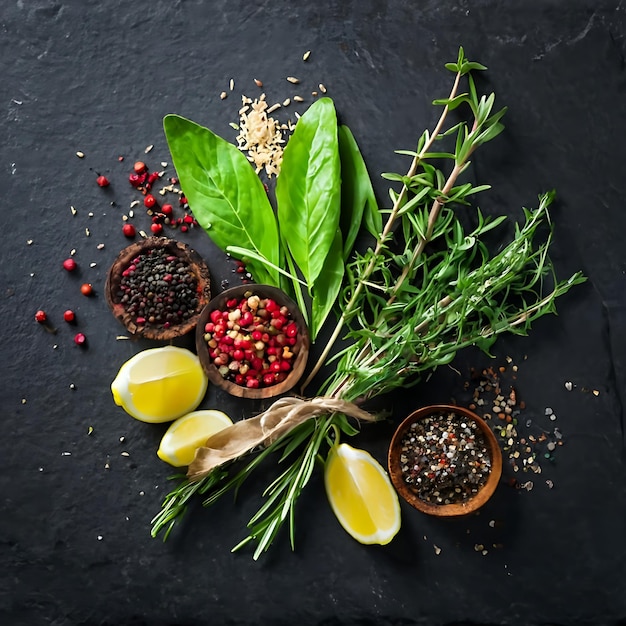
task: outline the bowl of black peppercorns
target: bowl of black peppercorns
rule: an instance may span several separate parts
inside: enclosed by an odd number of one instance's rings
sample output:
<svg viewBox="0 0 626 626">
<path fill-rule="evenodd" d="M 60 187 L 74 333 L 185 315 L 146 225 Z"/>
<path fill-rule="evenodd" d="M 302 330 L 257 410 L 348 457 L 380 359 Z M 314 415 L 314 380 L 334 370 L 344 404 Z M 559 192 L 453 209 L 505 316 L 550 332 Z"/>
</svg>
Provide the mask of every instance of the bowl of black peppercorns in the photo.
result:
<svg viewBox="0 0 626 626">
<path fill-rule="evenodd" d="M 500 480 L 502 471 L 502 454 L 496 438 L 488 424 L 473 412 L 463 407 L 448 405 L 434 405 L 419 409 L 410 414 L 399 426 L 393 436 L 388 453 L 388 467 L 391 480 L 399 495 L 415 508 L 427 514 L 444 517 L 467 515 L 476 511 L 491 498 Z"/>
<path fill-rule="evenodd" d="M 156 340 L 170 340 L 186 334 L 195 328 L 201 311 L 210 300 L 210 277 L 208 267 L 200 255 L 184 243 L 172 239 L 160 237 L 150 237 L 130 245 L 121 251 L 108 272 L 105 287 L 105 298 L 114 315 L 133 336 Z"/>
</svg>

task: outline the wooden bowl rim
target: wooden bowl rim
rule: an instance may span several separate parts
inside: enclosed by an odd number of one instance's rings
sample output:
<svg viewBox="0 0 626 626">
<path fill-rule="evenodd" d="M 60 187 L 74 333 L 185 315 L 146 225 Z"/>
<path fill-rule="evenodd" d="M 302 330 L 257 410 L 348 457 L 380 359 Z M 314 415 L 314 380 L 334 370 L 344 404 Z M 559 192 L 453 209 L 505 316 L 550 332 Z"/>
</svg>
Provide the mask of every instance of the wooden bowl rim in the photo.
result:
<svg viewBox="0 0 626 626">
<path fill-rule="evenodd" d="M 250 283 L 229 288 L 212 298 L 202 311 L 198 320 L 196 331 L 196 351 L 205 372 L 210 382 L 234 396 L 249 399 L 262 399 L 274 397 L 285 393 L 293 388 L 301 378 L 307 364 L 310 342 L 310 338 L 308 328 L 302 313 L 297 305 L 287 294 L 277 287 L 263 284 Z M 214 309 L 223 307 L 228 299 L 241 297 L 248 291 L 261 297 L 270 297 L 280 304 L 288 307 L 291 314 L 299 329 L 296 343 L 293 347 L 295 358 L 292 369 L 284 381 L 273 386 L 254 389 L 244 387 L 222 377 L 217 368 L 210 360 L 207 344 L 204 339 L 204 328 L 209 319 L 210 314 Z"/>
<path fill-rule="evenodd" d="M 502 472 L 502 453 L 496 437 L 488 424 L 481 418 L 469 409 L 460 406 L 440 404 L 423 407 L 414 411 L 403 420 L 395 431 L 390 444 L 388 454 L 388 468 L 390 477 L 395 488 L 401 497 L 416 509 L 428 514 L 441 517 L 449 517 L 467 515 L 476 511 L 484 505 L 491 497 L 495 491 L 500 481 Z M 400 441 L 411 424 L 434 414 L 452 411 L 458 415 L 476 422 L 484 436 L 486 445 L 491 459 L 491 468 L 487 480 L 478 493 L 466 502 L 440 505 L 427 503 L 418 497 L 402 478 L 402 473 L 399 461 Z"/>
<path fill-rule="evenodd" d="M 210 289 L 211 285 L 209 269 L 202 257 L 186 243 L 166 237 L 150 237 L 131 244 L 121 250 L 112 264 L 107 273 L 105 284 L 105 298 L 109 307 L 118 321 L 134 336 L 154 340 L 167 341 L 186 334 L 193 330 L 196 325 L 202 310 L 210 300 L 211 296 Z M 172 326 L 166 329 L 152 326 L 147 324 L 141 326 L 136 324 L 132 316 L 127 313 L 124 306 L 116 300 L 116 293 L 121 280 L 121 273 L 134 257 L 149 250 L 163 248 L 189 263 L 201 289 L 198 293 L 198 305 L 195 314 L 182 324 Z"/>
</svg>

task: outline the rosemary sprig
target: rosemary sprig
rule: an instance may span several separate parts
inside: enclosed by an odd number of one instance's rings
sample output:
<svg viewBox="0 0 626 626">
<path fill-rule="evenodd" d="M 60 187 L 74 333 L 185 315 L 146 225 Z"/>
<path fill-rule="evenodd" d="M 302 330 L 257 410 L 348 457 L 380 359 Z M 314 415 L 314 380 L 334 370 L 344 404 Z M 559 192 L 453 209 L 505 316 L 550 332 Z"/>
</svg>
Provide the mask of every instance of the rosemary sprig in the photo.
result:
<svg viewBox="0 0 626 626">
<path fill-rule="evenodd" d="M 500 121 L 506 109 L 493 113 L 495 95 L 478 97 L 471 72 L 485 67 L 467 60 L 461 47 L 457 62 L 445 66 L 456 74 L 448 99 L 434 101 L 444 109 L 433 131 L 422 133 L 415 151 L 398 151 L 412 158 L 407 174 L 384 174 L 385 178 L 402 186 L 399 191 L 389 191 L 393 204 L 373 249 L 355 254 L 346 269 L 346 284 L 338 319 L 329 341 L 302 388 L 308 386 L 324 364 L 334 363 L 334 371 L 320 387 L 328 395 L 356 402 L 417 382 L 424 372 L 451 361 L 458 350 L 473 344 L 488 352 L 498 335 L 507 332 L 525 335 L 536 318 L 555 311 L 555 299 L 585 279 L 578 272 L 565 281 L 557 281 L 548 254 L 552 233 L 548 209 L 554 193 L 543 194 L 536 210 L 524 210 L 524 224 L 516 226 L 513 240 L 493 257 L 481 238 L 500 225 L 505 218 L 488 219 L 477 211 L 475 228 L 467 232 L 451 207 L 469 205 L 468 197 L 489 188 L 485 185 L 458 184 L 458 178 L 465 171 L 475 150 L 504 130 Z M 295 540 L 295 507 L 312 474 L 316 459 L 323 457 L 322 449 L 333 444 L 341 431 L 351 436 L 357 432 L 344 415 L 334 413 L 308 420 L 273 443 L 243 459 L 216 469 L 198 482 L 182 481 L 165 499 L 162 510 L 153 520 L 153 537 L 165 529 L 165 539 L 195 493 L 205 494 L 204 505 L 209 506 L 231 490 L 236 493 L 249 475 L 268 457 L 278 455 L 278 473 L 263 494 L 265 501 L 248 524 L 248 534 L 233 550 L 256 541 L 255 560 L 266 550 L 287 522 L 292 548 Z M 470 122 L 459 122 L 446 129 L 449 112 L 466 104 L 472 113 Z M 335 343 L 342 335 L 349 345 L 330 358 Z M 466 78 L 468 91 L 459 94 L 461 79 Z M 447 175 L 437 164 L 441 163 L 450 165 Z M 542 224 L 548 233 L 541 241 Z"/>
</svg>

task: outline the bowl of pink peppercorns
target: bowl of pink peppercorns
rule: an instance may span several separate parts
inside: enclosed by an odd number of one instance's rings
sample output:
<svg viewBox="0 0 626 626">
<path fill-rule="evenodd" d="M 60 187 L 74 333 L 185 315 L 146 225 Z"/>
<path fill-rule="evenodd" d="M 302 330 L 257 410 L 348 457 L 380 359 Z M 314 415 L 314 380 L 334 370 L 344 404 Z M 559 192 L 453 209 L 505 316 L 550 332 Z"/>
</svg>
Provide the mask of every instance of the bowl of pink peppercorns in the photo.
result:
<svg viewBox="0 0 626 626">
<path fill-rule="evenodd" d="M 305 369 L 309 351 L 310 340 L 305 320 L 297 305 L 280 289 L 266 285 L 247 284 L 228 289 L 212 299 L 202 311 L 196 329 L 196 348 L 201 363 L 210 381 L 217 386 L 238 397 L 257 399 L 273 397 L 288 391 L 296 385 Z"/>
</svg>

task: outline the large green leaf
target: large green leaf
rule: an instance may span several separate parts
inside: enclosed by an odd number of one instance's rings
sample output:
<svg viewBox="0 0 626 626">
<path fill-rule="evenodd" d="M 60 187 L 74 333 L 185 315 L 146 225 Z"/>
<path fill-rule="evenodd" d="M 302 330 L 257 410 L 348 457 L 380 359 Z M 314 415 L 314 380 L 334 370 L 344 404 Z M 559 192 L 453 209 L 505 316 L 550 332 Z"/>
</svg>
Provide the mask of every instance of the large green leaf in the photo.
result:
<svg viewBox="0 0 626 626">
<path fill-rule="evenodd" d="M 332 245 L 339 222 L 341 173 L 338 146 L 336 114 L 332 99 L 322 98 L 313 104 L 300 118 L 292 135 L 284 150 L 281 172 L 277 179 L 276 195 L 280 227 L 292 257 L 310 288 L 321 272 L 327 255 Z"/>
<path fill-rule="evenodd" d="M 247 267 L 257 282 L 278 286 L 280 278 L 277 270 L 259 261 L 259 256 L 275 266 L 281 266 L 278 230 L 275 216 L 263 185 L 245 156 L 233 145 L 218 136 L 210 130 L 178 115 L 167 115 L 164 119 L 164 130 L 177 174 L 194 216 L 219 248 L 225 251 L 230 244 L 253 251 L 256 258 L 246 258 Z"/>
<path fill-rule="evenodd" d="M 382 232 L 382 217 L 379 211 L 371 181 L 364 161 L 352 132 L 347 126 L 341 125 L 338 129 L 339 149 L 341 164 L 341 211 L 340 224 L 343 237 L 343 260 L 348 260 L 363 220 L 369 232 L 376 237 Z"/>
</svg>

